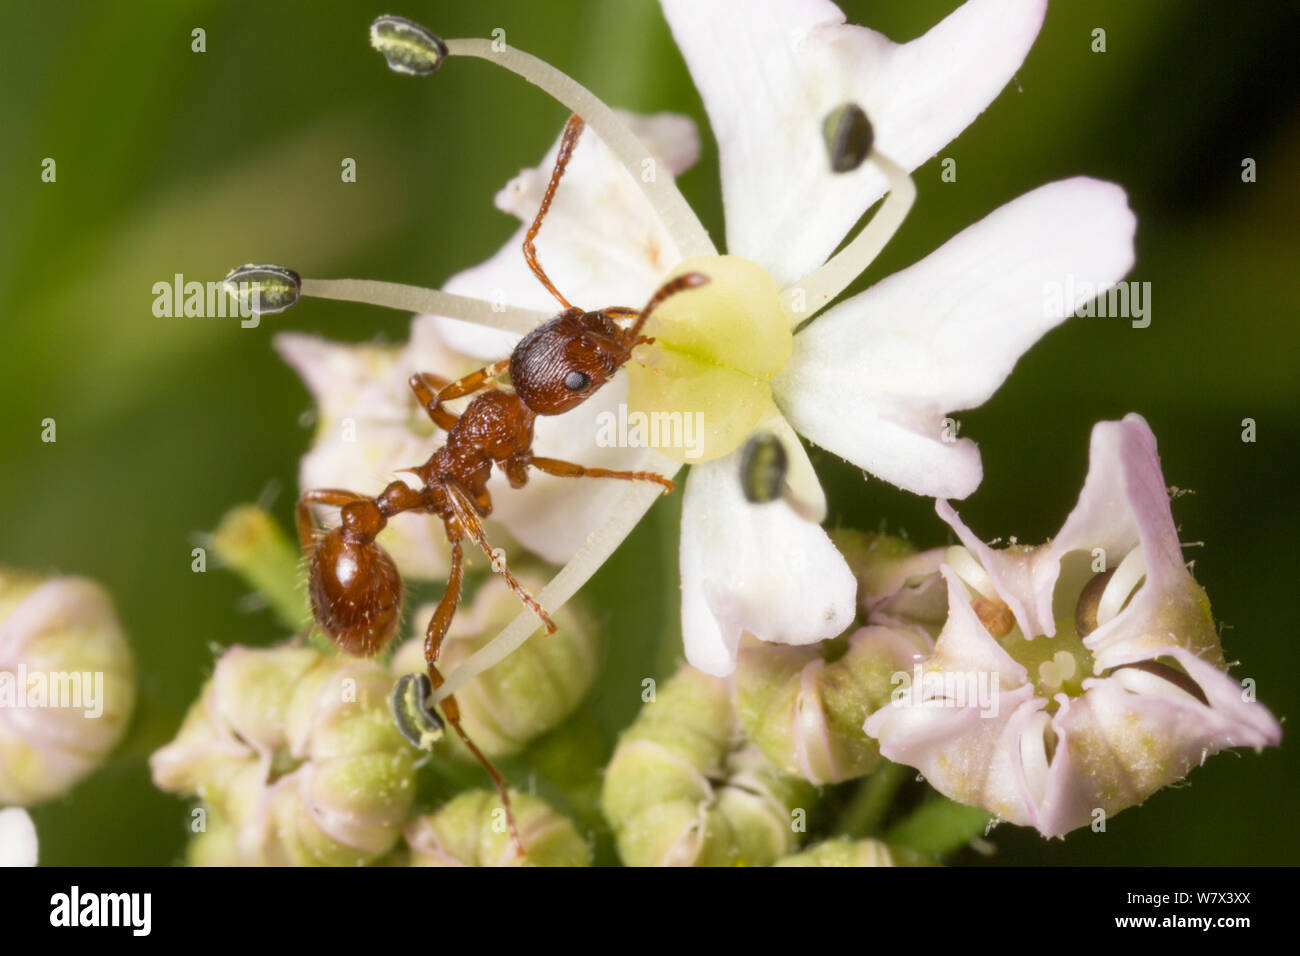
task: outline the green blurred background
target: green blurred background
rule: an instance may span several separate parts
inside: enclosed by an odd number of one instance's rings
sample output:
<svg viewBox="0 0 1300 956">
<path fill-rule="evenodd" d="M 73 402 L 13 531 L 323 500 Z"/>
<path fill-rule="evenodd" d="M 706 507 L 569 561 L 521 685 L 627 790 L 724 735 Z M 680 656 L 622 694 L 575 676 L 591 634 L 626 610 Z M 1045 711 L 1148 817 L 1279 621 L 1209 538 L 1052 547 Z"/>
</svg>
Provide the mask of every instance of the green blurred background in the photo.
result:
<svg viewBox="0 0 1300 956">
<path fill-rule="evenodd" d="M 461 60 L 427 82 L 396 76 L 367 45 L 366 26 L 377 13 L 402 13 L 452 37 L 506 28 L 508 40 L 570 72 L 616 106 L 690 113 L 705 132 L 705 154 L 681 186 L 715 236 L 723 236 L 715 151 L 697 94 L 652 0 L 374 3 L 160 2 L 7 4 L 0 59 L 0 411 L 0 564 L 96 577 L 111 589 L 140 659 L 141 705 L 123 752 L 68 797 L 35 810 L 43 863 L 166 864 L 180 858 L 187 806 L 150 786 L 145 756 L 170 736 L 212 665 L 213 644 L 268 644 L 283 637 L 268 613 L 247 610 L 243 585 L 225 571 L 190 572 L 190 550 L 229 506 L 265 495 L 288 525 L 309 397 L 268 345 L 275 329 L 307 329 L 336 339 L 402 341 L 408 318 L 369 307 L 312 301 L 251 331 L 228 319 L 155 319 L 151 285 L 178 272 L 205 281 L 244 261 L 285 262 L 312 276 L 361 276 L 432 285 L 495 251 L 516 226 L 490 202 L 505 180 L 544 154 L 566 112 L 509 73 Z M 962 511 L 977 532 L 1038 541 L 1055 532 L 1082 484 L 1090 424 L 1136 409 L 1155 427 L 1169 483 L 1192 490 L 1174 505 L 1196 574 L 1210 594 L 1236 674 L 1256 678 L 1260 698 L 1285 720 L 1297 707 L 1295 450 L 1300 440 L 1296 403 L 1298 63 L 1296 3 L 1095 0 L 1052 4 L 1041 36 L 1006 93 L 942 155 L 957 159 L 957 182 L 941 183 L 937 159 L 916 172 L 920 196 L 910 220 L 865 281 L 912 262 L 1000 204 L 1050 180 L 1086 173 L 1122 183 L 1140 220 L 1135 280 L 1152 282 L 1152 325 L 1138 330 L 1122 319 L 1076 318 L 1037 345 L 990 404 L 959 416 L 983 449 L 986 480 Z M 1051 842 L 1009 827 L 994 832 L 992 857 L 965 851 L 960 862 L 1160 864 L 1297 863 L 1296 748 L 1289 738 L 1278 751 L 1214 757 L 1186 782 L 1111 820 L 1108 831 Z M 590 808 L 600 760 L 639 707 L 640 678 L 667 675 L 679 658 L 675 545 L 680 493 L 659 506 L 587 589 L 606 627 L 606 665 L 588 705 L 537 752 L 534 766 L 563 765 L 582 740 L 590 758 L 555 770 Z M 931 507 L 819 452 L 836 523 L 904 531 L 923 546 L 947 539 Z M 849 0 L 849 19 L 909 40 L 957 6 L 954 0 Z M 340 183 L 341 158 L 357 159 L 358 182 Z M 57 184 L 40 182 L 42 158 L 57 159 Z M 40 442 L 43 418 L 57 419 L 58 443 Z M 192 28 L 207 30 L 207 53 L 190 52 Z M 1242 158 L 1257 159 L 1258 182 L 1241 182 Z M 1107 53 L 1090 51 L 1094 27 L 1107 30 Z M 1245 417 L 1257 421 L 1258 442 L 1240 441 Z"/>
</svg>

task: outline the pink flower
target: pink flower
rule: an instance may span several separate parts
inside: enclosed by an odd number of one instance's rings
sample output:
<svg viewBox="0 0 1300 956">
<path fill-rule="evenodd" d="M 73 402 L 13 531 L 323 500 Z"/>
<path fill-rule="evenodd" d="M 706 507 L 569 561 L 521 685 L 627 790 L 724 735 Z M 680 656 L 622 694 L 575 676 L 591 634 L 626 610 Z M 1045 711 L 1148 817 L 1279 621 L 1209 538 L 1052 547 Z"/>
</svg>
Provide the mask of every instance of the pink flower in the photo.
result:
<svg viewBox="0 0 1300 956">
<path fill-rule="evenodd" d="M 878 739 L 885 757 L 918 768 L 936 789 L 956 800 L 987 809 L 1002 820 L 1034 827 L 1046 836 L 1059 836 L 1137 803 L 1185 775 L 1209 755 L 1232 747 L 1277 745 L 1282 731 L 1274 717 L 1229 675 L 1206 595 L 1184 564 L 1152 433 L 1142 417 L 1132 414 L 1121 421 L 1098 423 L 1092 433 L 1089 473 L 1078 502 L 1060 532 L 1049 544 L 993 550 L 978 540 L 944 500 L 936 507 L 964 544 L 951 549 L 942 571 L 949 590 L 949 617 L 919 683 L 867 719 L 865 732 Z M 952 692 L 978 677 L 992 677 L 995 707 Z"/>
</svg>

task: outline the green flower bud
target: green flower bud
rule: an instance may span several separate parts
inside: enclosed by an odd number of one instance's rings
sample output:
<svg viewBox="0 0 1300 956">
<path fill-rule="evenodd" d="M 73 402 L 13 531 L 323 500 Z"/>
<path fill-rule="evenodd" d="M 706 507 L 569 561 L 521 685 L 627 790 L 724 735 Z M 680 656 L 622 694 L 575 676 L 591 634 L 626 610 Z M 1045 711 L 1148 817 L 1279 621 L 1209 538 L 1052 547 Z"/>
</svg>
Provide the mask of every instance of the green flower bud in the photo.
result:
<svg viewBox="0 0 1300 956">
<path fill-rule="evenodd" d="M 0 804 L 31 805 L 62 795 L 96 769 L 122 738 L 134 706 L 136 683 L 133 655 L 104 589 L 88 579 L 73 577 L 48 578 L 0 569 Z"/>
<path fill-rule="evenodd" d="M 407 817 L 414 793 L 414 753 L 394 727 L 387 703 L 392 677 L 375 662 L 329 656 L 309 648 L 289 647 L 261 650 L 233 647 L 224 654 L 173 742 L 153 754 L 150 761 L 155 782 L 162 789 L 200 798 L 233 827 L 239 859 L 246 864 L 287 865 L 354 865 L 373 861 L 394 847 Z"/>
<path fill-rule="evenodd" d="M 287 629 L 300 630 L 311 622 L 310 607 L 306 592 L 306 578 L 301 572 L 302 552 L 269 513 L 258 505 L 245 504 L 228 510 L 210 537 L 210 544 L 221 561 L 233 570 L 261 596 Z"/>
<path fill-rule="evenodd" d="M 833 542 L 842 553 L 858 581 L 858 604 L 865 623 L 892 627 L 911 627 L 920 629 L 932 638 L 937 636 L 947 619 L 947 590 L 938 572 L 946 550 L 940 547 L 919 553 L 910 542 L 900 537 L 840 528 L 830 532 Z"/>
<path fill-rule="evenodd" d="M 629 866 L 666 865 L 672 866 L 767 865 L 795 847 L 813 797 L 812 787 L 780 772 L 755 746 L 735 747 L 737 723 L 726 682 L 684 666 L 661 688 L 622 735 L 605 775 L 601 809 L 614 830 L 622 859 Z"/>
<path fill-rule="evenodd" d="M 734 682 L 736 709 L 745 731 L 771 761 L 787 773 L 817 784 L 836 783 L 865 775 L 875 768 L 880 759 L 878 743 L 863 732 L 863 723 L 870 714 L 888 702 L 894 686 L 890 678 L 899 671 L 910 672 L 914 662 L 929 655 L 928 639 L 914 630 L 902 628 L 868 627 L 859 629 L 847 639 L 800 647 L 760 643 L 740 648 Z"/>
<path fill-rule="evenodd" d="M 773 866 L 784 867 L 871 867 L 924 866 L 933 865 L 923 855 L 904 847 L 892 847 L 879 841 L 869 839 L 856 841 L 842 838 L 824 841 L 800 853 L 785 857 L 777 861 Z"/>
<path fill-rule="evenodd" d="M 491 760 L 519 753 L 533 740 L 562 723 L 577 708 L 589 690 L 598 668 L 600 648 L 597 629 L 590 624 L 573 601 L 552 616 L 558 628 L 557 633 L 532 640 L 456 692 L 462 723 L 467 733 Z M 485 645 L 519 613 L 519 601 L 503 579 L 496 575 L 484 582 L 471 601 L 460 607 L 443 642 L 439 665 L 445 674 L 454 671 L 464 660 Z M 418 634 L 395 652 L 391 667 L 395 675 L 425 671 L 423 630 L 433 613 L 432 605 L 415 612 Z M 470 763 L 475 760 L 456 734 L 446 734 L 435 752 Z M 544 583 L 526 574 L 518 577 L 535 594 Z"/>
<path fill-rule="evenodd" d="M 511 801 L 521 840 L 527 852 L 525 857 L 518 856 L 509 834 L 504 809 L 496 792 L 477 790 L 461 793 L 437 812 L 420 816 L 407 827 L 405 833 L 411 852 L 410 864 L 416 866 L 590 866 L 591 849 L 570 820 L 554 811 L 542 800 L 528 794 L 511 791 Z"/>
</svg>

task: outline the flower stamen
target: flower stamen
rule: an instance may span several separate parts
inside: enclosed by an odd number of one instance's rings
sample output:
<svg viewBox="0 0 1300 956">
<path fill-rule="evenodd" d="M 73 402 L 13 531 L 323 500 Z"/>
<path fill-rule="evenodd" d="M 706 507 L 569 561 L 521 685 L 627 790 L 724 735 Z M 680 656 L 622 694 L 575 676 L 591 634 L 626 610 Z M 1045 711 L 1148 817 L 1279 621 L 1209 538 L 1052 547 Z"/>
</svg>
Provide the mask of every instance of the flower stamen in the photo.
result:
<svg viewBox="0 0 1300 956">
<path fill-rule="evenodd" d="M 523 335 L 553 317 L 550 313 L 410 285 L 372 280 L 348 279 L 325 280 L 303 278 L 301 282 L 301 296 L 362 303 L 407 312 L 435 314 Z"/>
<path fill-rule="evenodd" d="M 1118 615 L 1146 574 L 1146 566 L 1141 546 L 1130 551 L 1117 568 L 1107 584 L 1097 605 L 1096 621 L 1098 627 L 1106 624 Z"/>
<path fill-rule="evenodd" d="M 880 209 L 852 241 L 823 265 L 781 292 L 782 307 L 796 325 L 816 314 L 853 282 L 874 260 L 897 231 L 908 214 L 916 196 L 915 185 L 907 171 L 873 148 L 868 158 L 886 175 L 890 189 Z"/>
</svg>

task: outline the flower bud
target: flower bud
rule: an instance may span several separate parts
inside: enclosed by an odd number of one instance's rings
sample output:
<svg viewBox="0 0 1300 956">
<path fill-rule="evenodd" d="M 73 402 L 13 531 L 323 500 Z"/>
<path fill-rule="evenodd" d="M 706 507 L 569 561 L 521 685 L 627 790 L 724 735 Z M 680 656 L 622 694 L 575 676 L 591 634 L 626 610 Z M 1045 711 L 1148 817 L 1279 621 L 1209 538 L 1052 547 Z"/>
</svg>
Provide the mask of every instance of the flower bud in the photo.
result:
<svg viewBox="0 0 1300 956">
<path fill-rule="evenodd" d="M 601 806 L 614 831 L 622 860 L 629 866 L 767 865 L 794 848 L 813 795 L 812 788 L 778 769 L 753 745 L 733 749 L 738 727 L 726 682 L 685 666 L 659 689 L 655 700 L 645 705 L 635 722 L 623 733 L 606 772 Z"/>
<path fill-rule="evenodd" d="M 235 571 L 276 614 L 283 626 L 290 629 L 302 629 L 312 621 L 306 590 L 306 582 L 301 570 L 302 555 L 298 547 L 269 513 L 258 505 L 246 504 L 230 509 L 210 536 L 210 544 L 223 564 Z"/>
<path fill-rule="evenodd" d="M 0 804 L 30 805 L 62 795 L 98 767 L 122 738 L 133 710 L 136 686 L 133 655 L 114 613 L 110 597 L 101 586 L 85 578 L 65 577 L 45 579 L 24 573 L 0 570 Z"/>
<path fill-rule="evenodd" d="M 490 759 L 518 754 L 533 740 L 562 723 L 577 708 L 591 686 L 597 670 L 600 646 L 596 630 L 573 601 L 552 616 L 558 628 L 555 634 L 532 640 L 456 692 L 463 728 Z M 472 600 L 461 605 L 442 644 L 439 667 L 448 674 L 502 630 L 519 613 L 519 601 L 502 577 L 494 575 L 483 583 Z M 391 667 L 396 676 L 425 671 L 423 630 L 434 611 L 432 604 L 419 609 L 413 618 L 418 634 L 396 650 Z M 436 751 L 469 762 L 475 760 L 456 734 L 446 734 Z M 525 573 L 518 576 L 523 585 L 536 593 L 543 582 Z"/>
<path fill-rule="evenodd" d="M 910 542 L 900 537 L 841 528 L 829 532 L 833 542 L 844 556 L 858 581 L 858 604 L 866 623 L 892 627 L 916 627 L 933 638 L 940 632 L 947 618 L 947 593 L 939 572 L 946 550 L 938 547 L 919 553 Z"/>
<path fill-rule="evenodd" d="M 162 789 L 200 798 L 233 827 L 239 859 L 246 864 L 287 865 L 354 865 L 375 860 L 395 845 L 414 796 L 414 753 L 394 727 L 387 703 L 392 678 L 374 662 L 328 656 L 309 648 L 288 647 L 262 650 L 233 647 L 219 659 L 213 676 L 186 717 L 175 740 L 151 756 L 154 781 Z"/>
<path fill-rule="evenodd" d="M 925 866 L 930 864 L 923 855 L 904 847 L 892 847 L 880 841 L 868 839 L 855 841 L 843 838 L 824 841 L 800 853 L 784 857 L 772 865 L 779 867 L 870 867 Z"/>
<path fill-rule="evenodd" d="M 880 760 L 879 746 L 861 729 L 867 717 L 890 700 L 893 674 L 908 671 L 931 652 L 928 639 L 918 631 L 901 628 L 868 627 L 859 629 L 846 640 L 797 647 L 758 643 L 740 648 L 734 684 L 737 713 L 746 732 L 770 760 L 786 772 L 815 784 L 836 783 L 866 775 Z"/>
<path fill-rule="evenodd" d="M 461 793 L 435 813 L 422 815 L 406 827 L 405 833 L 411 852 L 410 864 L 416 866 L 590 866 L 591 849 L 570 820 L 554 811 L 541 798 L 511 791 L 511 801 L 525 856 L 518 856 L 508 830 L 505 811 L 496 792 L 477 790 Z"/>
</svg>

